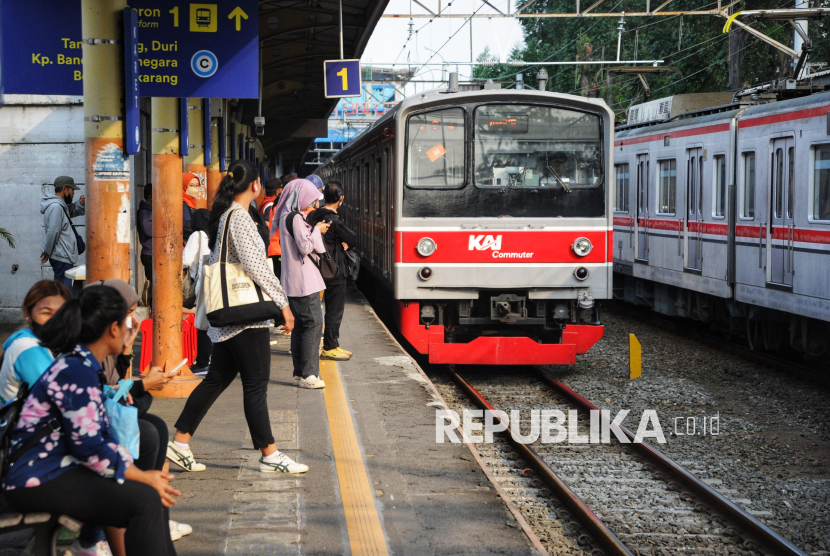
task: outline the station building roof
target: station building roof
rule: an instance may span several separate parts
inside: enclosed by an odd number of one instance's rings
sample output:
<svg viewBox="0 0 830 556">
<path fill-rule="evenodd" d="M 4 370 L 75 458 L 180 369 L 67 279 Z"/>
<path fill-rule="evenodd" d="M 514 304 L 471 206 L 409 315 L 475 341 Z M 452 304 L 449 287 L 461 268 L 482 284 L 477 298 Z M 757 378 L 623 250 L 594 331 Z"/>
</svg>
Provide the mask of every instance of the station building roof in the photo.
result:
<svg viewBox="0 0 830 556">
<path fill-rule="evenodd" d="M 293 165 L 298 172 L 311 171 L 313 167 L 303 167 L 301 163 L 317 137 L 328 137 L 327 120 L 335 107 L 338 99 L 326 99 L 324 95 L 323 61 L 340 58 L 338 2 L 329 0 L 266 0 L 259 3 L 260 42 L 262 71 L 262 114 L 266 120 L 264 136 L 260 138 L 268 157 L 281 155 L 284 169 Z M 343 14 L 343 59 L 359 59 L 389 0 L 342 0 Z M 251 126 L 258 111 L 257 99 L 241 101 L 241 121 Z"/>
</svg>

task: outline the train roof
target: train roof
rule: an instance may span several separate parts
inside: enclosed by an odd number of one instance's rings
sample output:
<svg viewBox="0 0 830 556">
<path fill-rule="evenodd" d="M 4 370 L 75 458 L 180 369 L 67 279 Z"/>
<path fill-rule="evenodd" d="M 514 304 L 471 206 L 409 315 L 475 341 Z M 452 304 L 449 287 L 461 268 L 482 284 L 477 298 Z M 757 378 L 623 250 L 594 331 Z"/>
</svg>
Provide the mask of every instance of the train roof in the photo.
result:
<svg viewBox="0 0 830 556">
<path fill-rule="evenodd" d="M 671 119 L 658 122 L 638 124 L 618 127 L 615 132 L 615 139 L 635 137 L 639 135 L 700 125 L 728 120 L 735 116 L 743 107 L 747 110 L 740 116 L 741 120 L 769 114 L 776 114 L 830 104 L 830 92 L 822 92 L 798 98 L 752 105 L 741 104 L 737 103 L 713 107 L 681 114 Z"/>
</svg>

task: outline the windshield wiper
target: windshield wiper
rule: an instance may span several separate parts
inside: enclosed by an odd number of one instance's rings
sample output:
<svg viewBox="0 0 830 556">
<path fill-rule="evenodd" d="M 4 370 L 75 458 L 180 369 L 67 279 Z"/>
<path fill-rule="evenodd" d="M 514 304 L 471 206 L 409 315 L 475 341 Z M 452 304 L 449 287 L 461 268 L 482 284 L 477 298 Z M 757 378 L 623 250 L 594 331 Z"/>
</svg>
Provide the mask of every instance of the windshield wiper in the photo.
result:
<svg viewBox="0 0 830 556">
<path fill-rule="evenodd" d="M 561 186 L 566 193 L 571 193 L 572 191 L 570 187 L 565 183 L 551 166 L 547 166 L 547 170 L 554 176 L 557 181 Z"/>
</svg>

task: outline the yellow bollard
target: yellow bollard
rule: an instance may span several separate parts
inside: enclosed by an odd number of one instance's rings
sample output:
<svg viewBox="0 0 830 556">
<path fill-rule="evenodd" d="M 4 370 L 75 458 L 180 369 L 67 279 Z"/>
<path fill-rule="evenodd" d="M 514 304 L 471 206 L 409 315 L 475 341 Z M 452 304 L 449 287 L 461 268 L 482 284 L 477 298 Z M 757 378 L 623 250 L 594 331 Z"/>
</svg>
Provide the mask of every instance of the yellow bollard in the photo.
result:
<svg viewBox="0 0 830 556">
<path fill-rule="evenodd" d="M 641 345 L 640 343 L 634 334 L 629 334 L 629 356 L 630 379 L 640 378 L 642 369 Z"/>
</svg>

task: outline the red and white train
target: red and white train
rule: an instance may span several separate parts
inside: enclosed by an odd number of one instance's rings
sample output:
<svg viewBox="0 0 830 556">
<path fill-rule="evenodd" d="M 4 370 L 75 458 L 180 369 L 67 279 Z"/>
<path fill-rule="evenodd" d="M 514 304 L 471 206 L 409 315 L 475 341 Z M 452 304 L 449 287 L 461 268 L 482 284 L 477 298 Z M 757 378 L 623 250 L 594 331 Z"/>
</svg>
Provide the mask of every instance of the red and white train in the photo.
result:
<svg viewBox="0 0 830 556">
<path fill-rule="evenodd" d="M 406 99 L 350 143 L 316 172 L 323 180 L 338 179 L 345 185 L 346 199 L 340 213 L 359 235 L 364 271 L 371 274 L 387 298 L 395 302 L 401 332 L 414 348 L 435 363 L 482 364 L 571 364 L 604 334 L 595 302 L 612 297 L 612 219 L 611 206 L 613 114 L 601 100 L 528 90 L 484 90 L 480 91 L 429 93 Z"/>
<path fill-rule="evenodd" d="M 614 147 L 614 267 L 617 277 L 615 296 L 652 307 L 657 312 L 710 322 L 726 332 L 745 334 L 751 346 L 773 350 L 788 345 L 815 357 L 826 353 L 830 340 L 830 92 L 765 104 L 734 104 L 686 114 L 665 122 L 617 128 Z"/>
</svg>

